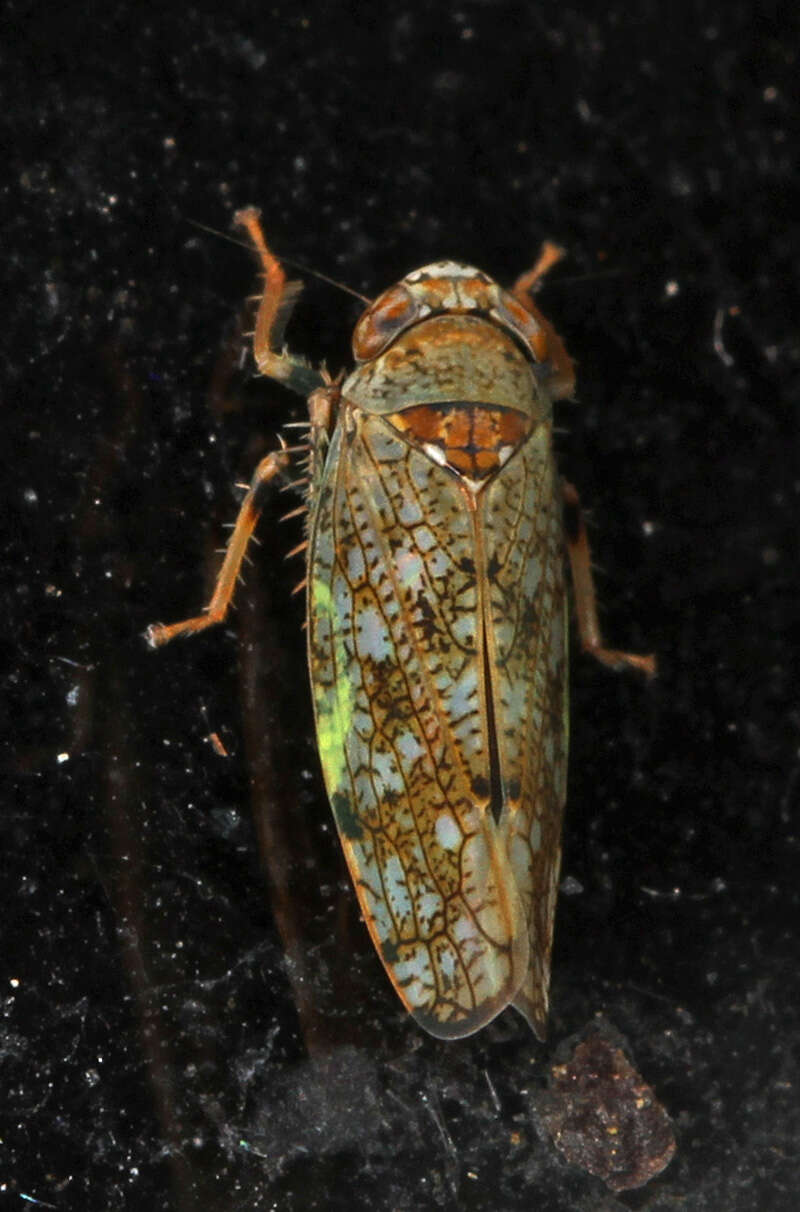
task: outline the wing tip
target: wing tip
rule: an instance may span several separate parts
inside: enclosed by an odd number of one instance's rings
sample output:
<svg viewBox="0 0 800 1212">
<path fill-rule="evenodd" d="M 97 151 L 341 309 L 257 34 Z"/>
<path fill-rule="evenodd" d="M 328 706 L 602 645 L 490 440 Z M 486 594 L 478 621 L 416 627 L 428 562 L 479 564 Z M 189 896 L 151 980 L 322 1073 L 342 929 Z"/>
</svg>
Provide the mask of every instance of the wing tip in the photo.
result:
<svg viewBox="0 0 800 1212">
<path fill-rule="evenodd" d="M 453 1041 L 469 1037 L 487 1025 L 504 1010 L 509 1003 L 505 1001 L 498 1005 L 490 1007 L 483 1005 L 468 1013 L 460 1014 L 456 1012 L 448 1019 L 439 1018 L 434 1011 L 427 1010 L 411 1010 L 411 1014 L 418 1026 L 435 1038 L 449 1041 Z"/>
<path fill-rule="evenodd" d="M 546 1042 L 548 1031 L 548 1008 L 546 995 L 543 1000 L 535 1001 L 520 991 L 515 997 L 510 1004 L 526 1021 L 539 1042 Z"/>
</svg>

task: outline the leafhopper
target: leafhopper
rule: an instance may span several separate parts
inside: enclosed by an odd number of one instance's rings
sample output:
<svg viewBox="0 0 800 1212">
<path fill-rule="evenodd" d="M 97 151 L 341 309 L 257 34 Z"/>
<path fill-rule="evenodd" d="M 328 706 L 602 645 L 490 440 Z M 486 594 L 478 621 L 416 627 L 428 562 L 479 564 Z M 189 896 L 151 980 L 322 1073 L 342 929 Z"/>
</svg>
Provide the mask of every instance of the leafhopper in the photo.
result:
<svg viewBox="0 0 800 1212">
<path fill-rule="evenodd" d="M 268 485 L 300 454 L 304 460 L 308 660 L 320 759 L 330 802 L 365 923 L 397 994 L 421 1027 L 441 1039 L 469 1036 L 511 1004 L 544 1037 L 560 858 L 568 737 L 567 699 L 568 631 L 565 553 L 569 555 L 582 646 L 607 666 L 655 674 L 654 658 L 606 649 L 598 626 L 588 544 L 576 490 L 560 481 L 552 452 L 553 402 L 574 392 L 574 369 L 563 343 L 532 299 L 537 282 L 562 253 L 551 244 L 507 292 L 475 267 L 444 260 L 413 271 L 369 305 L 353 331 L 353 372 L 333 379 L 280 345 L 298 290 L 267 245 L 255 209 L 237 214 L 259 257 L 266 280 L 254 331 L 254 356 L 260 371 L 308 398 L 308 441 L 298 449 L 284 445 L 261 461 L 240 510 L 210 604 L 201 616 L 147 631 L 153 647 L 203 629 L 223 619 Z"/>
</svg>

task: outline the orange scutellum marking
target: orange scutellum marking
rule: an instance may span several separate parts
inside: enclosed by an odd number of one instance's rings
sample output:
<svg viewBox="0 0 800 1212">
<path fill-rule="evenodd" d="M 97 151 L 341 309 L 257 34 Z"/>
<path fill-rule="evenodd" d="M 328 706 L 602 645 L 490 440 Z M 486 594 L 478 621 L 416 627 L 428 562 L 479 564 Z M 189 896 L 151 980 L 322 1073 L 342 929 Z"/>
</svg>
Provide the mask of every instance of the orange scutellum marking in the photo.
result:
<svg viewBox="0 0 800 1212">
<path fill-rule="evenodd" d="M 431 448 L 442 453 L 440 461 L 455 471 L 473 480 L 483 480 L 498 471 L 530 433 L 530 420 L 522 413 L 511 409 L 493 408 L 463 403 L 442 406 L 420 405 L 389 416 L 388 420 L 415 443 L 432 453 Z"/>
</svg>

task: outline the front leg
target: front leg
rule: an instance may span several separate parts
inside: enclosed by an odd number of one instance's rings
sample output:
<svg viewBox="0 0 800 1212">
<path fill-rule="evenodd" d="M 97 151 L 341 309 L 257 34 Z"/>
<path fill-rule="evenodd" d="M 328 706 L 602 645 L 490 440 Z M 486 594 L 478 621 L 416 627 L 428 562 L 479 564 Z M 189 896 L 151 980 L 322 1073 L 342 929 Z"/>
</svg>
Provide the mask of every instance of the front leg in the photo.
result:
<svg viewBox="0 0 800 1212">
<path fill-rule="evenodd" d="M 260 298 L 253 340 L 253 350 L 256 363 L 261 373 L 284 384 L 305 397 L 324 385 L 323 372 L 315 370 L 305 359 L 290 353 L 286 348 L 279 352 L 277 348 L 281 341 L 292 310 L 302 289 L 302 283 L 295 281 L 287 282 L 283 268 L 268 248 L 262 231 L 258 209 L 249 207 L 235 212 L 234 221 L 245 228 L 261 261 L 264 273 L 264 289 Z"/>
<path fill-rule="evenodd" d="M 546 383 L 548 392 L 553 400 L 574 397 L 575 375 L 574 364 L 554 327 L 541 312 L 534 302 L 533 293 L 547 272 L 565 255 L 563 249 L 549 241 L 544 241 L 537 260 L 531 269 L 519 276 L 511 288 L 511 293 L 534 317 L 542 330 L 540 345 L 536 350 L 537 357 L 550 369 Z"/>
<path fill-rule="evenodd" d="M 287 282 L 283 269 L 266 245 L 256 208 L 247 208 L 236 213 L 235 221 L 247 229 L 264 270 L 265 284 L 259 303 L 253 344 L 255 361 L 262 373 L 309 397 L 312 431 L 315 424 L 322 427 L 330 423 L 330 409 L 311 408 L 312 399 L 328 399 L 332 391 L 329 378 L 323 371 L 316 371 L 302 359 L 285 350 L 278 354 L 274 347 L 280 342 L 292 309 L 301 289 L 301 283 Z M 196 633 L 224 620 L 230 606 L 247 548 L 260 516 L 264 492 L 273 479 L 289 466 L 291 451 L 285 447 L 269 454 L 259 463 L 240 509 L 210 603 L 202 614 L 170 625 L 154 624 L 148 627 L 145 636 L 151 647 L 159 647 L 178 637 Z M 317 420 L 321 410 L 325 416 Z"/>
</svg>

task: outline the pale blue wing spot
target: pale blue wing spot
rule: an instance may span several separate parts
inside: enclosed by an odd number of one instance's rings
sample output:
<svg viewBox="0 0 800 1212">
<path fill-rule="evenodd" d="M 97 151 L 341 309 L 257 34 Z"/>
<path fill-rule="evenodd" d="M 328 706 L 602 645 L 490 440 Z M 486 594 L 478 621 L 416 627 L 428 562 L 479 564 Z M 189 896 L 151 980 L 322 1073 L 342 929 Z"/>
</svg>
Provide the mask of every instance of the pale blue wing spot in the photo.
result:
<svg viewBox="0 0 800 1212">
<path fill-rule="evenodd" d="M 457 849 L 462 840 L 462 832 L 453 816 L 449 813 L 443 812 L 436 817 L 435 829 L 437 840 L 442 848 L 449 851 Z"/>
<path fill-rule="evenodd" d="M 425 525 L 418 525 L 414 531 L 414 542 L 418 549 L 423 553 L 427 553 L 436 548 L 438 540 L 429 527 Z"/>
<path fill-rule="evenodd" d="M 373 717 L 368 711 L 361 709 L 354 710 L 352 725 L 354 732 L 364 741 L 369 741 L 373 735 L 375 730 Z"/>
<path fill-rule="evenodd" d="M 428 1005 L 435 988 L 427 952 L 424 946 L 420 945 L 413 949 L 411 958 L 398 961 L 393 965 L 394 976 L 403 988 L 404 995 L 410 1005 L 418 1009 Z"/>
<path fill-rule="evenodd" d="M 340 635 L 342 634 L 340 620 L 348 619 L 352 611 L 352 593 L 349 583 L 344 576 L 337 574 L 333 579 L 332 605 L 336 623 Z"/>
<path fill-rule="evenodd" d="M 357 587 L 365 579 L 366 571 L 363 554 L 360 545 L 354 544 L 347 549 L 347 570 L 348 578 L 353 587 Z"/>
<path fill-rule="evenodd" d="M 423 522 L 424 516 L 420 502 L 416 497 L 404 497 L 401 501 L 397 512 L 398 520 L 405 526 L 411 527 L 416 526 Z"/>
<path fill-rule="evenodd" d="M 440 546 L 428 554 L 427 566 L 429 575 L 435 579 L 442 579 L 446 577 L 451 568 L 451 560 L 450 553 L 442 550 Z"/>
<path fill-rule="evenodd" d="M 432 933 L 435 919 L 439 918 L 440 928 L 442 923 L 443 902 L 441 896 L 433 892 L 426 892 L 416 898 L 417 915 L 421 931 L 424 935 L 428 936 Z"/>
<path fill-rule="evenodd" d="M 409 466 L 410 476 L 411 481 L 417 491 L 423 495 L 427 495 L 429 489 L 431 477 L 435 465 L 431 463 L 426 459 L 412 460 Z"/>
<path fill-rule="evenodd" d="M 424 754 L 425 750 L 415 734 L 411 732 L 404 732 L 397 737 L 395 741 L 395 745 L 401 756 L 411 764 Z"/>
<path fill-rule="evenodd" d="M 457 615 L 451 625 L 451 632 L 456 643 L 463 649 L 471 652 L 475 650 L 477 642 L 476 637 L 476 618 L 475 611 L 477 604 L 477 595 L 475 589 L 471 587 L 467 592 L 462 595 L 459 604 L 464 613 Z"/>
<path fill-rule="evenodd" d="M 417 590 L 421 588 L 423 583 L 423 573 L 424 565 L 421 556 L 411 550 L 398 553 L 396 561 L 396 571 L 400 585 L 405 590 Z"/>
<path fill-rule="evenodd" d="M 370 658 L 377 662 L 384 661 L 392 652 L 392 641 L 383 615 L 374 607 L 364 607 L 356 614 L 356 639 L 358 655 L 361 659 Z"/>
<path fill-rule="evenodd" d="M 384 796 L 387 792 L 399 794 L 404 790 L 404 783 L 394 756 L 390 751 L 380 750 L 375 750 L 373 754 L 373 776 L 376 790 L 379 796 Z"/>
<path fill-rule="evenodd" d="M 474 662 L 468 662 L 461 674 L 454 684 L 449 683 L 443 688 L 448 690 L 452 687 L 450 695 L 450 714 L 453 719 L 457 719 L 479 708 L 478 672 Z"/>
<path fill-rule="evenodd" d="M 384 862 L 384 885 L 391 913 L 395 921 L 404 922 L 412 920 L 413 908 L 407 882 L 405 869 L 397 856 L 389 854 Z"/>
<path fill-rule="evenodd" d="M 457 971 L 458 966 L 451 947 L 441 951 L 439 957 L 439 964 L 442 975 L 448 983 L 452 984 Z"/>
<path fill-rule="evenodd" d="M 315 554 L 321 563 L 328 567 L 333 564 L 334 556 L 334 549 L 333 532 L 329 530 L 318 529 L 315 535 Z"/>
</svg>

